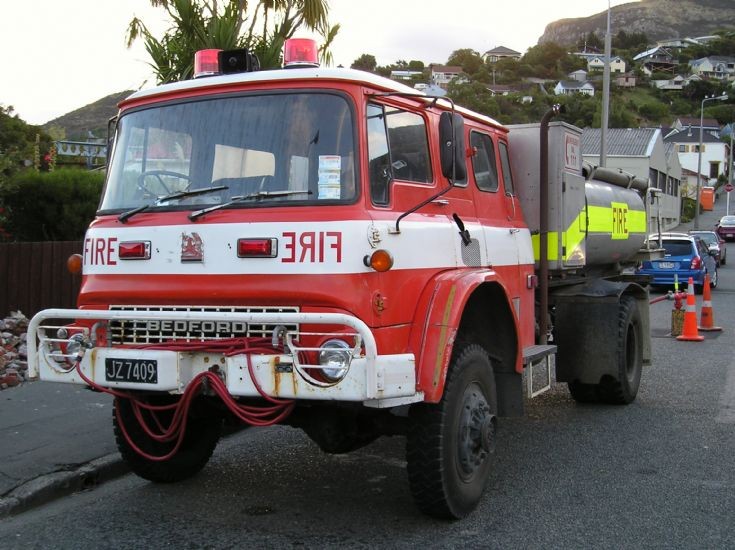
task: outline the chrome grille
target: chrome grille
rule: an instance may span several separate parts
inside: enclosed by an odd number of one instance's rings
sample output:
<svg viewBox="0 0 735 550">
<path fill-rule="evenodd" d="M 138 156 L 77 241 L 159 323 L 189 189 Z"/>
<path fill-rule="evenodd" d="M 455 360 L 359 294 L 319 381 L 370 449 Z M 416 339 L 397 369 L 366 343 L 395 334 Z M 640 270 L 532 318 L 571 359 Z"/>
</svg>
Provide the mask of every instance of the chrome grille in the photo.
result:
<svg viewBox="0 0 735 550">
<path fill-rule="evenodd" d="M 252 307 L 248 306 L 238 307 L 206 306 L 122 306 L 114 305 L 108 309 L 116 311 L 131 311 L 131 319 L 111 320 L 109 324 L 110 341 L 112 345 L 129 344 L 154 344 L 174 340 L 192 342 L 208 341 L 226 338 L 249 337 L 271 337 L 276 324 L 213 322 L 167 322 L 136 320 L 133 313 L 144 311 L 175 312 L 250 313 L 299 313 L 299 307 Z M 283 324 L 289 332 L 298 332 L 298 324 Z"/>
</svg>

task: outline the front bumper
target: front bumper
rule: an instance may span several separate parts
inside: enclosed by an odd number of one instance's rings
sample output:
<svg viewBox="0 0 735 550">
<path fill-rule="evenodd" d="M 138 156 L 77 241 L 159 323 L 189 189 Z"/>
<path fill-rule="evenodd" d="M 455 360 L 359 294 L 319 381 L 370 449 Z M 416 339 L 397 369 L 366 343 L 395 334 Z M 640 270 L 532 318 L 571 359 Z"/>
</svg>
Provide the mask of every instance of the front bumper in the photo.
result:
<svg viewBox="0 0 735 550">
<path fill-rule="evenodd" d="M 42 311 L 34 316 L 28 326 L 28 349 L 29 375 L 46 381 L 85 384 L 75 367 L 72 358 L 62 356 L 56 348 L 59 341 L 54 334 L 59 325 L 48 325 L 51 320 L 73 319 L 84 320 L 90 324 L 118 320 L 131 320 L 235 322 L 282 325 L 306 324 L 346 326 L 353 330 L 356 344 L 352 350 L 348 371 L 339 382 L 327 384 L 320 383 L 307 373 L 318 366 L 303 363 L 304 351 L 316 351 L 297 345 L 298 334 L 287 335 L 287 345 L 282 353 L 229 354 L 204 351 L 183 351 L 121 347 L 90 346 L 81 356 L 79 367 L 86 377 L 103 387 L 181 394 L 194 377 L 205 371 L 217 372 L 233 396 L 260 397 L 258 389 L 273 397 L 285 399 L 330 400 L 358 402 L 371 407 L 389 407 L 423 400 L 423 393 L 417 391 L 415 361 L 413 354 L 378 355 L 374 336 L 366 324 L 353 316 L 334 313 L 263 313 L 140 311 L 76 310 L 51 309 Z M 110 381 L 106 379 L 105 367 L 107 359 L 156 361 L 158 374 L 156 383 Z"/>
</svg>

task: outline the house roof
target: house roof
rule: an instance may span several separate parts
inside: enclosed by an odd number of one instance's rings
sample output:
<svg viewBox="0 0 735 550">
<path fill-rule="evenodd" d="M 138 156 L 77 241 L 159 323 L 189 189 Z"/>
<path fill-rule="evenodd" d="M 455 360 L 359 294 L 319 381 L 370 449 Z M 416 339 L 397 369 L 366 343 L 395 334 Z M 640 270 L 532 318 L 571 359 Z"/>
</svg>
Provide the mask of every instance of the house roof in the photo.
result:
<svg viewBox="0 0 735 550">
<path fill-rule="evenodd" d="M 501 85 L 491 85 L 485 86 L 489 91 L 495 93 L 513 93 L 518 91 L 517 87 L 506 85 Z"/>
<path fill-rule="evenodd" d="M 664 55 L 671 56 L 671 52 L 665 48 L 657 46 L 653 48 L 638 54 L 632 58 L 636 61 L 649 57 L 659 52 Z"/>
<path fill-rule="evenodd" d="M 608 156 L 647 157 L 651 155 L 653 145 L 662 132 L 657 128 L 609 128 L 607 135 Z M 600 155 L 601 130 L 596 128 L 585 128 L 581 137 L 581 147 L 583 155 Z"/>
<path fill-rule="evenodd" d="M 487 51 L 484 55 L 488 56 L 489 55 L 521 56 L 521 53 L 506 47 L 502 46 L 497 47 Z"/>
<path fill-rule="evenodd" d="M 585 87 L 591 87 L 592 85 L 587 81 L 584 82 L 573 80 L 569 81 L 559 81 L 559 85 L 566 89 L 581 89 Z"/>
<path fill-rule="evenodd" d="M 694 143 L 698 144 L 700 140 L 700 133 L 698 125 L 697 128 L 687 128 L 678 132 L 672 133 L 665 137 L 664 141 L 668 143 L 675 143 L 679 144 L 688 143 Z M 710 131 L 705 129 L 702 133 L 702 143 L 721 143 L 721 140 Z"/>
<path fill-rule="evenodd" d="M 713 65 L 720 63 L 735 63 L 735 57 L 727 56 L 710 56 L 701 58 L 694 60 L 690 60 L 689 65 L 694 67 L 704 63 L 704 62 L 709 61 Z"/>
<path fill-rule="evenodd" d="M 682 126 L 691 126 L 694 128 L 700 128 L 700 117 L 679 117 L 677 119 Z M 704 128 L 714 128 L 719 129 L 720 126 L 717 120 L 713 118 L 703 118 L 702 124 Z"/>
<path fill-rule="evenodd" d="M 591 62 L 597 60 L 604 63 L 605 57 L 604 55 L 599 55 L 595 56 L 589 60 Z M 612 56 L 610 59 L 611 63 L 614 62 L 619 61 L 623 61 L 621 57 L 619 56 Z"/>
<path fill-rule="evenodd" d="M 431 70 L 433 72 L 452 73 L 456 73 L 458 74 L 462 72 L 462 68 L 463 67 L 459 66 L 432 65 Z"/>
</svg>

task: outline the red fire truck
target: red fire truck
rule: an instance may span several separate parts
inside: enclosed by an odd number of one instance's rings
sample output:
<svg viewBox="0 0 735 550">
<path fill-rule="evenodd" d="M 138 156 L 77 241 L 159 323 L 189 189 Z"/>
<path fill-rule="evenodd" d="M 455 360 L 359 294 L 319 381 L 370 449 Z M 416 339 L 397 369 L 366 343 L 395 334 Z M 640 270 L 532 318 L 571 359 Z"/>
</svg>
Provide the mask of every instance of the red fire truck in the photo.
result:
<svg viewBox="0 0 735 550">
<path fill-rule="evenodd" d="M 460 518 L 471 512 L 481 498 L 493 461 L 498 417 L 523 414 L 524 372 L 567 383 L 574 400 L 626 404 L 636 398 L 643 364 L 650 361 L 647 286 L 625 271 L 635 261 L 646 234 L 645 181 L 581 163 L 580 129 L 552 120 L 554 109 L 538 124 L 508 128 L 487 117 L 381 77 L 354 70 L 320 68 L 309 42 L 288 43 L 284 69 L 258 71 L 256 58 L 246 52 L 203 51 L 197 58 L 197 78 L 135 93 L 122 102 L 112 128 L 107 179 L 96 218 L 87 231 L 82 254 L 71 258 L 83 275 L 77 310 L 42 310 L 28 327 L 30 372 L 44 380 L 85 385 L 114 395 L 114 432 L 122 456 L 136 474 L 158 483 L 186 479 L 203 468 L 214 450 L 224 419 L 234 418 L 255 426 L 285 423 L 299 427 L 326 453 L 346 453 L 385 435 L 405 435 L 409 486 L 420 510 L 437 517 Z M 529 376 L 531 394 L 541 391 Z"/>
</svg>

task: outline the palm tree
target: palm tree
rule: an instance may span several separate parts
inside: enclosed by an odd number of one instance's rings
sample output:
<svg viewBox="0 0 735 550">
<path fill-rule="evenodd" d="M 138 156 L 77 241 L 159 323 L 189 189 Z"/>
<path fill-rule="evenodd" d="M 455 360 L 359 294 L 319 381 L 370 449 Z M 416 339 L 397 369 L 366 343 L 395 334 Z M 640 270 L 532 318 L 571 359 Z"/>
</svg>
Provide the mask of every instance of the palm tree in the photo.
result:
<svg viewBox="0 0 735 550">
<path fill-rule="evenodd" d="M 194 54 L 197 50 L 212 48 L 224 49 L 246 48 L 258 55 L 262 68 L 272 68 L 280 66 L 282 48 L 285 41 L 301 29 L 317 32 L 325 41 L 320 51 L 323 61 L 327 64 L 332 63 L 332 55 L 329 49 L 339 29 L 339 25 L 330 27 L 328 21 L 328 5 L 326 0 L 259 0 L 250 7 L 247 0 L 150 0 L 152 5 L 164 9 L 172 21 L 172 25 L 161 38 L 156 38 L 139 18 L 133 18 L 128 27 L 127 42 L 128 47 L 139 38 L 143 40 L 159 83 L 163 83 L 192 78 Z M 244 33 L 243 29 L 245 21 L 249 23 Z"/>
</svg>

